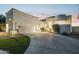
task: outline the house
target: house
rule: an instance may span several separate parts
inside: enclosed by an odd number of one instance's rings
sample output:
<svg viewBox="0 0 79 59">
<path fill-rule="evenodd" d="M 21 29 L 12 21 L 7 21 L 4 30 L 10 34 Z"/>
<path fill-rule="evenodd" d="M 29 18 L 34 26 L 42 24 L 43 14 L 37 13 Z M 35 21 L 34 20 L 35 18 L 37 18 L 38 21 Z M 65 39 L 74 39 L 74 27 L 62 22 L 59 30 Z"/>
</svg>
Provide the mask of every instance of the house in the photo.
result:
<svg viewBox="0 0 79 59">
<path fill-rule="evenodd" d="M 72 21 L 71 17 L 72 19 L 71 15 L 60 14 L 61 15 L 57 15 L 55 18 L 55 24 L 59 24 L 60 28 L 60 31 L 58 32 L 63 33 L 71 33 L 72 31 L 72 26 L 71 25 Z"/>
<path fill-rule="evenodd" d="M 54 32 L 53 29 L 52 25 L 57 24 L 61 25 L 60 26 L 60 33 L 70 33 L 71 31 L 71 15 L 65 15 L 63 14 L 55 16 L 47 17 L 45 19 L 39 20 L 39 18 L 35 16 L 25 13 L 16 9 L 13 8 L 7 12 L 6 15 L 6 32 L 8 33 L 12 30 L 10 29 L 15 29 L 13 30 L 17 29 L 19 32 L 19 33 L 28 34 L 26 33 L 31 33 L 36 32 L 34 33 L 39 32 Z M 14 30 L 13 32 L 15 32 Z"/>
<path fill-rule="evenodd" d="M 10 32 L 8 31 L 13 28 L 16 29 L 20 30 L 19 31 L 19 33 L 23 33 L 24 34 L 34 32 L 39 32 L 39 28 L 38 27 L 40 26 L 41 22 L 38 17 L 33 16 L 29 14 L 23 12 L 13 8 L 11 10 L 6 13 L 6 32 Z M 14 26 L 13 24 L 14 22 Z"/>
<path fill-rule="evenodd" d="M 58 24 L 59 26 L 59 33 L 71 33 L 72 31 L 71 22 L 72 24 L 72 20 L 71 17 L 72 19 L 71 15 L 60 14 L 60 15 L 53 16 L 49 17 L 47 17 L 43 20 L 43 24 L 46 25 L 44 27 L 46 31 L 51 32 L 56 32 L 54 30 L 53 25 Z M 44 22 L 44 20 L 45 20 L 45 21 Z"/>
<path fill-rule="evenodd" d="M 52 17 L 47 17 L 44 19 L 42 21 L 44 25 L 43 25 L 46 31 L 49 32 L 53 32 L 52 24 L 53 25 L 55 21 L 55 16 L 50 16 Z"/>
<path fill-rule="evenodd" d="M 73 20 L 72 25 L 72 33 L 75 34 L 79 34 L 79 12 L 75 13 L 73 13 L 72 16 L 72 22 Z"/>
<path fill-rule="evenodd" d="M 52 24 L 53 25 L 55 21 L 55 16 L 50 16 L 52 17 L 47 17 L 46 20 L 47 26 L 48 24 L 47 29 L 49 32 L 53 32 Z"/>
</svg>

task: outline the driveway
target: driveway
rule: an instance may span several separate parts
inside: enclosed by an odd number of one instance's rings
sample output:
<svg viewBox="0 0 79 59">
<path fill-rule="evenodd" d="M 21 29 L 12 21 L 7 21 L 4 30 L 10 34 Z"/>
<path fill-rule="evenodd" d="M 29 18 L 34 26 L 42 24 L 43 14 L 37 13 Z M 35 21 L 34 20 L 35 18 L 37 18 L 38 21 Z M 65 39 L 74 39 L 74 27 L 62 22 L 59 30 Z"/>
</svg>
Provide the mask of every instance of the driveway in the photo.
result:
<svg viewBox="0 0 79 59">
<path fill-rule="evenodd" d="M 73 54 L 71 53 L 75 54 L 73 53 L 79 53 L 79 40 L 75 39 L 65 36 L 57 34 L 47 33 L 34 33 L 32 34 L 28 34 L 31 38 L 30 44 L 28 48 L 25 52 L 25 54 Z"/>
</svg>

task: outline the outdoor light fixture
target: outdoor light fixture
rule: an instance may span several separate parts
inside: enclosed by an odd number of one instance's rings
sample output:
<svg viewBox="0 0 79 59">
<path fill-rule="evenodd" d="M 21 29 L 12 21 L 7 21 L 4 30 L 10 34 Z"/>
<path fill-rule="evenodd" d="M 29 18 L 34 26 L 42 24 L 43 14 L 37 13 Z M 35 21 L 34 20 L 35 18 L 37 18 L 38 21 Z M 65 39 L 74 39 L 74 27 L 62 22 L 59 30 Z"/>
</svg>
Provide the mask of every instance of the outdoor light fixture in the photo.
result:
<svg viewBox="0 0 79 59">
<path fill-rule="evenodd" d="M 36 28 L 37 32 L 39 30 L 39 26 L 37 24 Z"/>
<path fill-rule="evenodd" d="M 49 23 L 49 28 L 52 28 L 52 22 L 51 21 L 47 23 Z"/>
<path fill-rule="evenodd" d="M 11 21 L 11 19 L 8 20 Z"/>
<path fill-rule="evenodd" d="M 33 30 L 31 31 L 36 32 L 36 26 L 33 26 Z"/>
</svg>

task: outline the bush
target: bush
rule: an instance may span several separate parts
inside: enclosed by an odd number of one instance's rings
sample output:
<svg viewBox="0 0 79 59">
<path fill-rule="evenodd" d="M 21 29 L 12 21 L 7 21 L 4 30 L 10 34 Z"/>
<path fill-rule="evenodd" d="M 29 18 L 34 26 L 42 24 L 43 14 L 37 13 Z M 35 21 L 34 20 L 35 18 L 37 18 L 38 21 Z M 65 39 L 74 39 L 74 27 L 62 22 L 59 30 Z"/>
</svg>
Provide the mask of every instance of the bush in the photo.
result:
<svg viewBox="0 0 79 59">
<path fill-rule="evenodd" d="M 57 33 L 59 33 L 60 29 L 60 25 L 59 24 L 55 24 L 51 27 L 53 27 L 53 31 Z"/>
<path fill-rule="evenodd" d="M 6 26 L 5 25 L 3 22 L 1 25 L 0 23 L 0 31 L 5 31 Z"/>
<path fill-rule="evenodd" d="M 40 28 L 42 32 L 45 32 L 46 31 L 45 28 Z"/>
</svg>

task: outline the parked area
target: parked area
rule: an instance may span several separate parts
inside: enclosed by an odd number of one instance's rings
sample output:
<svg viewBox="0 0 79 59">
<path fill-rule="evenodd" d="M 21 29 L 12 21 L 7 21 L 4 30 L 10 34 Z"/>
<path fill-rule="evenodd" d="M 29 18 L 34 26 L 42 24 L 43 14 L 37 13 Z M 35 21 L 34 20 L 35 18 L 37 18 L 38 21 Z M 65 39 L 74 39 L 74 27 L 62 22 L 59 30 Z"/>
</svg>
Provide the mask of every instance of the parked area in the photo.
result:
<svg viewBox="0 0 79 59">
<path fill-rule="evenodd" d="M 63 34 L 66 36 L 70 36 L 68 37 L 74 38 L 78 40 L 79 40 L 79 33 L 71 33 L 69 34 Z"/>
<path fill-rule="evenodd" d="M 79 40 L 77 40 L 74 38 L 73 38 L 66 36 L 57 34 L 47 33 L 34 33 L 32 34 L 28 34 L 30 37 L 31 38 L 29 47 L 28 48 L 25 53 L 26 54 L 52 54 L 50 53 L 55 54 L 70 54 L 73 53 L 71 54 L 78 53 L 79 53 Z"/>
</svg>

